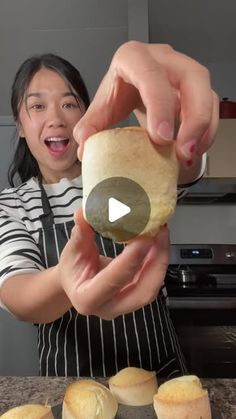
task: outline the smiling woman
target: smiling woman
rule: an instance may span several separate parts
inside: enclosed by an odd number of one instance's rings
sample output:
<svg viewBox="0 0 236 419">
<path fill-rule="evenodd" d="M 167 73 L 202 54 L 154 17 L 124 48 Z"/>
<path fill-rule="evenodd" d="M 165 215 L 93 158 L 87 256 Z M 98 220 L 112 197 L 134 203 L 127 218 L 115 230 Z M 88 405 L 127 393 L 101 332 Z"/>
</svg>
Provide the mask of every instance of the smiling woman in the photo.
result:
<svg viewBox="0 0 236 419">
<path fill-rule="evenodd" d="M 65 60 L 52 54 L 45 54 L 41 56 L 34 56 L 25 61 L 17 72 L 12 89 L 12 108 L 14 117 L 16 121 L 20 139 L 18 143 L 12 165 L 9 171 L 9 183 L 14 186 L 14 176 L 18 173 L 23 182 L 32 176 L 41 176 L 45 183 L 54 183 L 64 177 L 72 178 L 80 174 L 80 165 L 77 158 L 77 145 L 73 137 L 73 128 L 84 113 L 89 104 L 89 96 L 85 85 L 78 70 Z"/>
<path fill-rule="evenodd" d="M 31 153 L 37 161 L 42 177 L 44 183 L 55 183 L 63 177 L 71 179 L 80 174 L 80 168 L 77 157 L 77 144 L 73 137 L 73 129 L 75 125 L 84 113 L 85 107 L 81 105 L 77 94 L 73 91 L 68 91 L 68 83 L 56 72 L 46 68 L 41 68 L 33 77 L 28 86 L 27 91 L 20 107 L 18 123 L 18 128 L 20 137 L 25 139 Z"/>
<path fill-rule="evenodd" d="M 25 62 L 17 73 L 12 92 L 12 107 L 20 138 L 9 176 L 14 187 L 14 175 L 18 174 L 23 182 L 20 186 L 4 190 L 0 197 L 1 236 L 4 244 L 4 254 L 0 251 L 1 291 L 2 304 L 17 317 L 38 324 L 38 339 L 40 370 L 41 375 L 102 376 L 111 375 L 129 364 L 159 371 L 166 375 L 185 372 L 185 367 L 166 307 L 164 291 L 160 291 L 158 299 L 132 314 L 125 314 L 107 322 L 99 317 L 87 315 L 88 305 L 83 308 L 84 294 L 90 296 L 92 313 L 100 297 L 104 299 L 104 289 L 110 286 L 110 279 L 120 287 L 140 275 L 140 284 L 145 287 L 146 282 L 159 290 L 162 286 L 168 258 L 168 235 L 165 227 L 158 238 L 131 244 L 125 248 L 121 245 L 105 239 L 98 233 L 94 242 L 94 233 L 84 220 L 75 215 L 76 226 L 73 219 L 75 211 L 82 206 L 82 184 L 80 163 L 77 158 L 77 144 L 73 137 L 73 128 L 88 106 L 89 101 L 87 92 L 80 75 L 71 65 L 58 57 L 48 55 L 40 57 L 34 57 Z M 96 281 L 102 292 L 98 288 L 88 293 L 83 286 L 93 281 L 83 281 L 84 275 L 99 275 L 101 270 L 102 280 Z M 72 293 L 79 278 L 81 302 L 80 308 L 74 309 Z M 108 279 L 102 268 L 112 268 L 111 261 L 114 267 Z M 157 330 L 162 330 L 162 321 L 168 333 L 156 335 Z M 68 290 L 68 280 L 72 281 Z"/>
<path fill-rule="evenodd" d="M 217 119 L 215 115 L 215 99 L 210 86 L 208 74 L 200 65 L 167 47 L 131 42 L 118 49 L 90 107 L 87 91 L 79 73 L 71 64 L 57 56 L 49 55 L 31 58 L 23 63 L 16 75 L 12 92 L 12 108 L 20 137 L 10 174 L 12 188 L 6 189 L 0 194 L 0 292 L 1 304 L 17 318 L 37 324 L 40 374 L 51 376 L 111 376 L 123 368 L 131 366 L 155 371 L 159 376 L 172 377 L 186 372 L 185 364 L 168 310 L 164 280 L 168 264 L 169 244 L 168 230 L 166 226 L 161 227 L 158 235 L 131 240 L 125 247 L 93 231 L 82 216 L 83 187 L 74 134 L 82 147 L 84 140 L 95 130 L 101 130 L 120 121 L 137 108 L 139 120 L 147 126 L 150 134 L 154 131 L 158 137 L 151 135 L 152 140 L 164 147 L 173 139 L 160 137 L 170 131 L 174 116 L 173 79 L 179 87 L 179 108 L 188 109 L 188 117 L 181 130 L 182 134 L 177 140 L 179 155 L 185 163 L 190 159 L 193 166 L 188 179 L 192 182 L 200 176 L 201 154 L 211 142 Z M 203 125 L 197 116 L 199 107 L 192 107 L 192 103 L 205 104 L 208 110 Z M 199 155 L 194 159 L 194 143 L 200 142 L 203 136 L 204 141 Z M 22 184 L 14 186 L 14 174 L 19 175 Z M 99 156 L 95 155 L 90 165 L 91 171 Z M 149 170 L 149 164 L 147 160 L 143 173 Z M 195 77 L 200 67 L 202 78 Z M 186 86 L 182 80 L 189 80 Z M 191 132 L 199 135 L 196 139 Z"/>
</svg>

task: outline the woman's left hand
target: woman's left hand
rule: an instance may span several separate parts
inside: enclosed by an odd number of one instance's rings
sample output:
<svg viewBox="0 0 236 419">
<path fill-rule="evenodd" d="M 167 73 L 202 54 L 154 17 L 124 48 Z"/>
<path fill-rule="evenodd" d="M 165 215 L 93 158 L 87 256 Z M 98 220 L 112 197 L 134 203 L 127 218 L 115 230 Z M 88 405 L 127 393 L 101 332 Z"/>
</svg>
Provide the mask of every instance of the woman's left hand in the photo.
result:
<svg viewBox="0 0 236 419">
<path fill-rule="evenodd" d="M 127 245 L 121 254 L 114 259 L 100 256 L 95 241 L 95 235 L 93 231 L 83 218 L 81 209 L 75 213 L 75 224 L 69 241 L 62 252 L 59 263 L 59 269 L 62 286 L 75 309 L 81 314 L 96 315 L 107 320 L 114 318 L 122 314 L 134 311 L 152 302 L 156 297 L 163 283 L 168 264 L 169 254 L 169 236 L 167 227 L 163 227 L 155 238 L 141 238 L 135 239 Z"/>
</svg>

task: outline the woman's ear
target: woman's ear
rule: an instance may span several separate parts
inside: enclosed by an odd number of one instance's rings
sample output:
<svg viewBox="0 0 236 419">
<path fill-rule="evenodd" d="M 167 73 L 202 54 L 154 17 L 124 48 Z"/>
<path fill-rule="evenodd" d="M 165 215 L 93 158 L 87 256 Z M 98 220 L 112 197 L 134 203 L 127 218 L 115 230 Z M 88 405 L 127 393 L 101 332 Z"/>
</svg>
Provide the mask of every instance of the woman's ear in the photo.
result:
<svg viewBox="0 0 236 419">
<path fill-rule="evenodd" d="M 23 128 L 20 122 L 17 122 L 16 127 L 19 137 L 23 138 L 25 137 Z"/>
</svg>

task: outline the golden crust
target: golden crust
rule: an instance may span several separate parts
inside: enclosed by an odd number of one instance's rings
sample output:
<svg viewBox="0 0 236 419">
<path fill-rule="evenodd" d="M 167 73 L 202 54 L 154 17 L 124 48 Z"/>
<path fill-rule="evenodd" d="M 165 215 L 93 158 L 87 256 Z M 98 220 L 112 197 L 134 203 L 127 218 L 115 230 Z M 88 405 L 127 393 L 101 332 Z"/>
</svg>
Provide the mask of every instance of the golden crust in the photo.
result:
<svg viewBox="0 0 236 419">
<path fill-rule="evenodd" d="M 177 182 L 179 167 L 175 149 L 175 143 L 173 142 L 164 146 L 160 146 L 153 143 L 150 139 L 146 130 L 138 127 L 127 127 L 102 131 L 91 136 L 85 143 L 82 165 L 83 185 L 84 194 L 83 201 L 83 207 L 84 217 L 86 218 L 85 208 L 87 198 L 92 190 L 98 183 L 103 181 L 108 178 L 117 177 L 124 177 L 132 180 L 141 186 L 147 194 L 150 202 L 151 211 L 149 220 L 146 226 L 140 235 L 156 235 L 162 225 L 168 221 L 175 211 L 177 198 Z M 110 237 L 109 232 L 104 232 L 103 236 Z M 133 199 L 135 203 L 136 196 L 134 194 Z"/>
<path fill-rule="evenodd" d="M 30 404 L 26 405 L 18 406 L 16 407 L 11 409 L 4 413 L 1 417 L 1 419 L 53 419 L 54 417 L 51 410 L 51 407 L 38 404 Z"/>
<path fill-rule="evenodd" d="M 107 387 L 91 379 L 83 380 L 76 381 L 69 385 L 66 390 L 63 402 L 62 419 L 74 419 L 78 418 L 83 419 L 97 419 L 95 418 L 114 419 L 118 409 L 118 403 Z"/>
<path fill-rule="evenodd" d="M 211 419 L 211 412 L 209 398 L 207 390 L 203 389 L 200 380 L 195 376 L 185 376 L 173 379 L 166 382 L 159 387 L 158 391 L 154 396 L 153 401 L 154 409 L 157 415 L 158 419 L 173 419 L 171 418 L 180 419 Z"/>
<path fill-rule="evenodd" d="M 153 400 L 153 396 L 157 390 L 157 384 L 156 373 L 153 371 L 148 371 L 140 368 L 128 367 L 118 372 L 116 375 L 110 378 L 108 383 L 111 391 L 115 396 L 119 403 L 127 405 L 136 406 L 142 406 L 152 404 Z"/>
</svg>

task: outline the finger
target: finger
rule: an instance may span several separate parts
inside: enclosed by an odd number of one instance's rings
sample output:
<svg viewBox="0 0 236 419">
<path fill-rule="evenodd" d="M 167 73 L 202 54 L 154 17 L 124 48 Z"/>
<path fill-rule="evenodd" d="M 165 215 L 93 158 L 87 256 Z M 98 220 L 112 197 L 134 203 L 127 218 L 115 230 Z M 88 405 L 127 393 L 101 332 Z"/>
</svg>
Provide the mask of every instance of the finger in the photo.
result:
<svg viewBox="0 0 236 419">
<path fill-rule="evenodd" d="M 175 109 L 172 88 L 178 90 L 181 101 L 181 123 L 177 138 L 178 152 L 181 159 L 189 160 L 189 152 L 200 143 L 201 139 L 211 124 L 213 107 L 212 92 L 209 75 L 206 68 L 189 57 L 175 51 L 169 46 L 132 42 L 123 45 L 117 52 L 89 111 L 79 123 L 75 136 L 79 142 L 79 131 L 88 133 L 92 129 L 96 131 L 108 127 L 110 123 L 118 122 L 124 114 L 123 107 L 127 112 L 139 107 L 140 103 L 144 104 L 147 112 L 147 128 L 153 141 L 163 144 L 163 139 L 172 138 Z M 127 108 L 123 97 L 129 98 L 130 86 L 132 87 L 131 99 Z M 118 95 L 121 91 L 126 92 L 127 95 Z M 97 122 L 100 118 L 101 124 Z"/>
<path fill-rule="evenodd" d="M 190 141 L 187 148 L 185 148 L 185 155 L 184 159 L 187 160 L 186 167 L 192 167 L 211 146 L 213 144 L 217 130 L 219 122 L 219 99 L 216 93 L 212 90 L 212 99 L 213 105 L 211 121 L 208 128 L 200 140 L 196 144 L 194 141 Z M 181 160 L 182 158 L 180 147 L 178 141 L 176 146 L 177 153 L 180 157 Z"/>
<path fill-rule="evenodd" d="M 101 317 L 108 320 L 124 313 L 128 313 L 136 310 L 152 302 L 156 297 L 163 283 L 168 265 L 169 257 L 169 250 L 170 246 L 168 228 L 162 228 L 154 245 L 151 249 L 146 258 L 138 279 L 133 286 L 128 287 L 123 290 L 111 300 L 101 306 L 98 312 Z"/>
<path fill-rule="evenodd" d="M 120 78 L 118 74 L 111 70 L 107 73 L 102 82 L 90 106 L 84 116 L 79 121 L 74 128 L 73 133 L 75 140 L 79 143 L 78 154 L 79 161 L 82 159 L 84 143 L 87 138 L 95 133 L 110 127 L 121 120 L 129 116 L 136 104 L 139 96 L 136 88 L 131 85 L 126 83 Z"/>
<path fill-rule="evenodd" d="M 91 227 L 86 221 L 84 218 L 82 208 L 77 209 L 74 214 L 74 219 L 75 225 L 72 230 L 71 235 L 71 239 L 73 246 L 79 247 L 83 247 L 83 251 L 85 248 L 89 245 L 90 247 L 92 242 L 93 244 L 95 233 L 94 231 Z"/>
<path fill-rule="evenodd" d="M 122 253 L 114 259 L 102 270 L 95 275 L 94 278 L 89 281 L 85 282 L 77 288 L 77 293 L 74 297 L 72 302 L 75 308 L 82 314 L 90 314 L 95 312 L 95 310 L 109 300 L 128 283 L 133 280 L 136 273 L 140 268 L 145 257 L 154 243 L 153 239 L 142 238 L 144 239 L 138 239 L 127 245 Z"/>
<path fill-rule="evenodd" d="M 196 151 L 204 135 L 210 128 L 216 124 L 214 112 L 215 102 L 214 96 L 212 92 L 211 84 L 208 70 L 203 66 L 185 55 L 174 51 L 171 58 L 167 61 L 165 56 L 160 59 L 164 66 L 166 66 L 171 82 L 178 91 L 181 99 L 181 122 L 177 137 L 177 149 L 179 157 L 184 160 L 188 160 L 193 151 Z"/>
<path fill-rule="evenodd" d="M 82 209 L 78 209 L 75 213 L 74 217 L 75 225 L 72 230 L 70 239 L 66 247 L 67 247 L 66 252 L 67 250 L 66 257 L 63 259 L 65 264 L 69 258 L 73 258 L 73 271 L 70 278 L 64 279 L 64 282 L 70 295 L 74 292 L 74 288 L 79 285 L 84 281 L 91 278 L 98 272 L 99 268 L 99 252 L 96 243 L 94 239 L 95 233 L 85 220 L 83 216 Z"/>
<path fill-rule="evenodd" d="M 213 97 L 213 104 L 212 119 L 210 125 L 208 129 L 204 134 L 201 140 L 198 150 L 200 155 L 201 155 L 209 149 L 213 143 L 216 135 L 219 123 L 219 98 L 217 94 L 213 91 L 212 93 Z"/>
<path fill-rule="evenodd" d="M 84 141 L 92 133 L 104 129 L 126 117 L 143 102 L 144 106 L 149 110 L 150 121 L 148 125 L 149 132 L 154 141 L 158 139 L 159 142 L 173 137 L 174 127 L 174 102 L 172 96 L 172 90 L 166 73 L 164 69 L 151 55 L 146 45 L 138 42 L 129 42 L 120 47 L 114 56 L 111 65 L 98 90 L 92 103 L 83 118 L 79 121 L 74 130 L 74 137 L 81 147 Z M 152 114 L 163 124 L 159 128 L 159 134 L 157 134 L 157 126 L 152 130 Z M 81 160 L 81 148 L 79 149 L 79 157 Z"/>
<path fill-rule="evenodd" d="M 198 144 L 204 134 L 208 129 L 212 120 L 212 113 L 213 105 L 211 84 L 208 70 L 196 61 L 184 55 L 173 50 L 170 46 L 150 44 L 147 45 L 143 44 L 135 44 L 134 49 L 130 55 L 132 62 L 129 62 L 127 58 L 123 59 L 124 64 L 120 70 L 120 73 L 127 82 L 127 74 L 128 79 L 138 90 L 147 112 L 147 128 L 152 139 L 155 142 L 163 144 L 162 139 L 172 138 L 173 130 L 173 122 L 175 114 L 175 99 L 173 96 L 173 88 L 179 92 L 181 111 L 181 124 L 177 139 L 179 146 L 179 154 L 182 159 L 188 159 L 185 154 L 185 150 L 194 144 Z M 160 85 L 164 86 L 162 91 Z M 129 70 L 132 66 L 133 71 Z M 126 64 L 130 66 L 126 68 Z"/>
<path fill-rule="evenodd" d="M 115 55 L 113 64 L 116 68 L 116 72 L 126 83 L 131 84 L 137 89 L 140 99 L 138 104 L 138 108 L 144 106 L 147 111 L 147 128 L 152 139 L 160 144 L 164 141 L 173 139 L 174 129 L 174 100 L 172 92 L 172 87 L 166 69 L 159 60 L 159 52 L 163 50 L 163 46 L 159 45 L 155 45 L 156 55 L 153 55 L 149 44 L 132 41 L 122 46 Z M 173 49 L 170 47 L 165 49 L 169 51 Z M 155 125 L 151 124 L 155 119 Z"/>
</svg>

